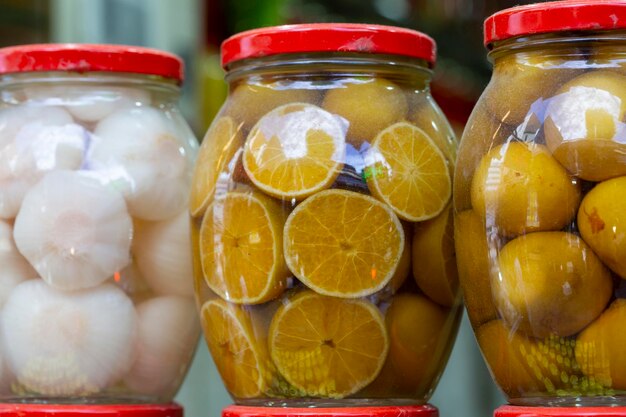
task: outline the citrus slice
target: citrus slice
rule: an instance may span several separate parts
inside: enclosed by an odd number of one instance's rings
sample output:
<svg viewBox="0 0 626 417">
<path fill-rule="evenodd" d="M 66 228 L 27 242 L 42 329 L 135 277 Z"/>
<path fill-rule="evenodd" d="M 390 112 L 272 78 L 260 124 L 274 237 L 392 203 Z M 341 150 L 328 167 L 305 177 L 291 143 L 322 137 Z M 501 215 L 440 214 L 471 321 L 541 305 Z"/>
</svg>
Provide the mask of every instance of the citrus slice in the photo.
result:
<svg viewBox="0 0 626 417">
<path fill-rule="evenodd" d="M 451 196 L 451 179 L 447 161 L 444 155 L 424 131 L 406 122 L 399 122 L 388 127 L 377 135 L 365 157 L 366 167 L 364 174 L 371 193 L 380 200 L 390 205 L 400 218 L 410 221 L 423 221 L 437 216 L 445 207 Z"/>
<path fill-rule="evenodd" d="M 257 397 L 264 392 L 267 387 L 267 372 L 264 368 L 269 358 L 265 343 L 258 343 L 254 336 L 252 321 L 248 313 L 239 306 L 230 304 L 220 299 L 215 299 L 206 302 L 201 309 L 201 320 L 207 345 L 217 368 L 228 391 L 236 398 L 250 398 Z"/>
<path fill-rule="evenodd" d="M 365 300 L 345 300 L 319 295 L 310 291 L 306 291 L 296 295 L 287 303 L 283 304 L 275 314 L 270 327 L 269 344 L 271 357 L 278 370 L 288 382 L 308 395 L 335 398 L 341 398 L 356 392 L 371 382 L 379 373 L 387 356 L 388 340 L 382 316 L 373 304 Z"/>
<path fill-rule="evenodd" d="M 280 204 L 259 192 L 245 189 L 230 191 L 210 204 L 203 219 L 200 231 L 200 253 L 203 274 L 208 286 L 218 295 L 225 300 L 236 303 L 256 304 L 265 302 L 276 297 L 284 290 L 289 274 L 282 253 L 282 230 L 285 218 L 285 214 Z"/>
<path fill-rule="evenodd" d="M 297 206 L 286 220 L 283 237 L 285 258 L 289 268 L 304 284 L 318 293 L 345 298 L 354 298 L 372 294 L 386 285 L 395 273 L 404 247 L 405 236 L 400 222 L 392 210 L 372 197 L 349 191 L 333 189 L 323 191 L 309 198 Z"/>
<path fill-rule="evenodd" d="M 231 117 L 221 117 L 214 122 L 204 138 L 195 166 L 190 196 L 190 210 L 192 217 L 201 216 L 204 212 L 214 194 L 220 176 L 235 159 L 235 155 L 242 145 L 240 130 Z"/>
<path fill-rule="evenodd" d="M 345 139 L 347 128 L 346 121 L 314 105 L 303 103 L 292 103 L 277 108 L 263 116 L 250 132 L 247 138 L 244 150 L 243 161 L 244 168 L 253 183 L 263 191 L 277 198 L 290 199 L 302 199 L 330 186 L 339 174 L 344 164 L 346 149 Z"/>
</svg>

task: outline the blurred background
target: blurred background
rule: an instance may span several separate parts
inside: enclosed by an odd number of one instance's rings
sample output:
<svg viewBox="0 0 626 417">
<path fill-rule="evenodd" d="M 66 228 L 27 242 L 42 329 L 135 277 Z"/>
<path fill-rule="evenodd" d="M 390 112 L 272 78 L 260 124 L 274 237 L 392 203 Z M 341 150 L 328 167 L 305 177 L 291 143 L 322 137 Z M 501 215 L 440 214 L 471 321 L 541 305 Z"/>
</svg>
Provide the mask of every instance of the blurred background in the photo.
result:
<svg viewBox="0 0 626 417">
<path fill-rule="evenodd" d="M 32 43 L 63 42 L 111 43 L 139 45 L 164 49 L 182 56 L 186 63 L 186 81 L 184 86 L 182 108 L 200 140 L 228 92 L 219 63 L 219 44 L 227 37 L 242 30 L 279 24 L 309 22 L 350 22 L 390 24 L 424 31 L 437 40 L 439 54 L 432 85 L 433 95 L 445 112 L 459 136 L 475 102 L 489 79 L 490 69 L 482 43 L 482 20 L 495 11 L 530 1 L 510 0 L 80 0 L 0 0 L 0 46 Z M 464 318 L 452 356 L 431 403 L 439 407 L 442 417 L 487 417 L 505 400 L 493 383 L 480 355 L 468 321 Z M 194 362 L 177 399 L 184 407 L 187 417 L 218 417 L 222 408 L 231 401 L 222 385 L 204 342 L 200 341 Z"/>
</svg>

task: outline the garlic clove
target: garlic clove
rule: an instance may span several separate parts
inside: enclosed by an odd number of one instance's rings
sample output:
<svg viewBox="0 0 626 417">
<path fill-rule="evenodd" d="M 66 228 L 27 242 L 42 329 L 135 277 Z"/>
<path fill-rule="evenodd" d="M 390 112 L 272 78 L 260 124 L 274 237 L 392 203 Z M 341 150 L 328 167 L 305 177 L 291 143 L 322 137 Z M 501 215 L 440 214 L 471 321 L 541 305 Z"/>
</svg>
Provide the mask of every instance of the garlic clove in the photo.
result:
<svg viewBox="0 0 626 417">
<path fill-rule="evenodd" d="M 50 396 L 71 396 L 86 395 L 98 392 L 120 379 L 130 368 L 135 359 L 136 347 L 137 316 L 131 301 L 121 290 L 110 284 L 105 284 L 92 289 L 69 292 L 58 291 L 40 279 L 25 281 L 15 289 L 6 304 L 2 316 L 2 339 L 8 365 L 20 384 L 28 391 Z"/>
<path fill-rule="evenodd" d="M 124 194 L 132 216 L 151 221 L 162 220 L 172 217 L 186 206 L 190 188 L 191 174 L 191 158 L 173 123 L 160 111 L 149 107 L 138 107 L 117 111 L 101 121 L 95 129 L 93 142 L 89 155 L 89 168 L 98 171 L 106 181 L 115 183 Z"/>
<path fill-rule="evenodd" d="M 101 283 L 126 266 L 130 261 L 129 253 L 132 236 L 132 222 L 120 193 L 77 171 L 55 171 L 48 174 L 27 192 L 14 226 L 14 238 L 18 249 L 47 283 L 61 290 L 76 290 L 95 286 Z"/>
<path fill-rule="evenodd" d="M 148 284 L 156 293 L 164 295 L 177 295 L 193 297 L 193 276 L 190 237 L 190 229 L 188 213 L 184 211 L 172 219 L 159 222 L 142 222 L 137 229 L 132 249 L 138 268 Z"/>
<path fill-rule="evenodd" d="M 145 301 L 137 307 L 139 321 L 138 330 L 138 352 L 136 361 L 129 373 L 124 380 L 127 386 L 134 391 L 142 394 L 157 395 L 162 398 L 168 398 L 174 395 L 190 361 L 193 355 L 200 332 L 199 324 L 193 299 L 179 296 L 162 296 Z"/>
<path fill-rule="evenodd" d="M 27 279 L 36 278 L 37 274 L 25 258 L 21 255 L 16 246 L 13 237 L 13 227 L 4 221 L 0 221 L 0 308 L 2 308 L 13 290 L 16 286 Z"/>
</svg>

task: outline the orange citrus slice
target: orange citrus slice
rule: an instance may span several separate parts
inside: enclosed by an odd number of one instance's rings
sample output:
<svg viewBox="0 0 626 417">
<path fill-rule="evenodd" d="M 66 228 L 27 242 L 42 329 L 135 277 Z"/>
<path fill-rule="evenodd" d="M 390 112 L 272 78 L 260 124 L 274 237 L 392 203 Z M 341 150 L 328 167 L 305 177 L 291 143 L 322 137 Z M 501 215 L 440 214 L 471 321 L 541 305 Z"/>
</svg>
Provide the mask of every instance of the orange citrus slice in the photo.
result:
<svg viewBox="0 0 626 417">
<path fill-rule="evenodd" d="M 239 128 L 230 117 L 220 117 L 214 122 L 204 138 L 195 166 L 190 196 L 190 210 L 192 217 L 201 216 L 213 197 L 220 175 L 226 170 L 232 171 L 236 162 L 235 156 L 242 145 L 242 139 Z M 232 162 L 233 168 L 228 167 Z"/>
<path fill-rule="evenodd" d="M 306 291 L 296 295 L 287 303 L 283 304 L 275 314 L 270 327 L 269 342 L 271 358 L 279 371 L 287 381 L 310 396 L 341 398 L 356 392 L 374 380 L 380 371 L 387 356 L 388 342 L 383 317 L 373 304 L 365 300 L 346 300 L 319 295 L 310 291 Z"/>
<path fill-rule="evenodd" d="M 289 269 L 308 287 L 321 294 L 346 298 L 354 298 L 369 295 L 383 288 L 390 280 L 396 271 L 403 251 L 405 238 L 401 224 L 392 210 L 372 197 L 349 191 L 335 189 L 323 191 L 309 198 L 297 206 L 289 216 L 285 224 L 283 240 L 285 257 Z"/>
<path fill-rule="evenodd" d="M 286 214 L 280 204 L 259 192 L 246 189 L 231 191 L 213 201 L 209 206 L 203 219 L 200 231 L 200 253 L 203 274 L 207 284 L 217 295 L 230 302 L 250 304 L 262 303 L 274 298 L 284 290 L 289 273 L 282 254 L 282 230 Z"/>
<path fill-rule="evenodd" d="M 250 132 L 244 148 L 243 161 L 244 168 L 250 179 L 258 188 L 275 197 L 286 199 L 302 199 L 330 186 L 339 174 L 344 164 L 346 148 L 345 140 L 347 124 L 344 120 L 312 104 L 300 103 L 292 103 L 277 108 L 263 116 Z"/>
<path fill-rule="evenodd" d="M 436 144 L 428 136 L 424 131 L 406 122 L 399 122 L 388 127 L 377 135 L 365 156 L 366 168 L 364 173 L 369 189 L 375 197 L 391 206 L 400 218 L 410 221 L 423 221 L 437 216 L 445 207 L 451 196 L 451 179 L 447 160 Z"/>
<path fill-rule="evenodd" d="M 267 352 L 265 343 L 259 343 L 255 340 L 252 321 L 248 313 L 239 306 L 230 304 L 220 299 L 216 299 L 205 302 L 201 310 L 201 318 L 206 342 L 227 390 L 236 398 L 254 398 L 262 394 L 267 389 L 267 371 L 263 368 L 268 362 L 269 356 Z"/>
</svg>

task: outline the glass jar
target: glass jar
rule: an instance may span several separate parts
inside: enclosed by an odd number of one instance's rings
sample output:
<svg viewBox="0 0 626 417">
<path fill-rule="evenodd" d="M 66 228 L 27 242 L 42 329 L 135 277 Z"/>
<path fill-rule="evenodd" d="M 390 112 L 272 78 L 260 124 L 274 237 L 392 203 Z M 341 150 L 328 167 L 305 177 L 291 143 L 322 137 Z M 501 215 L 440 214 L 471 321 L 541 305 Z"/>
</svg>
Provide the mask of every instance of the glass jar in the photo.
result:
<svg viewBox="0 0 626 417">
<path fill-rule="evenodd" d="M 312 24 L 268 28 L 241 33 L 223 42 L 222 58 L 231 92 L 204 139 L 195 169 L 190 208 L 196 290 L 206 341 L 225 385 L 238 404 L 274 406 L 314 406 L 422 403 L 427 402 L 445 365 L 456 334 L 461 310 L 452 239 L 451 180 L 457 144 L 448 124 L 428 92 L 435 53 L 434 41 L 421 33 L 393 27 L 340 24 Z"/>
<path fill-rule="evenodd" d="M 194 303 L 192 261 L 188 248 L 189 228 L 186 209 L 197 145 L 195 138 L 176 106 L 182 81 L 182 61 L 176 56 L 154 50 L 124 46 L 59 44 L 20 46 L 0 49 L 0 316 L 0 402 L 90 403 L 105 402 L 169 402 L 174 397 L 192 358 L 200 330 Z"/>
<path fill-rule="evenodd" d="M 462 136 L 455 176 L 455 240 L 458 269 L 468 314 L 484 357 L 496 381 L 513 405 L 626 405 L 626 215 L 626 105 L 626 3 L 619 1 L 562 1 L 505 9 L 485 21 L 485 40 L 493 66 L 493 76 L 475 108 Z"/>
</svg>

